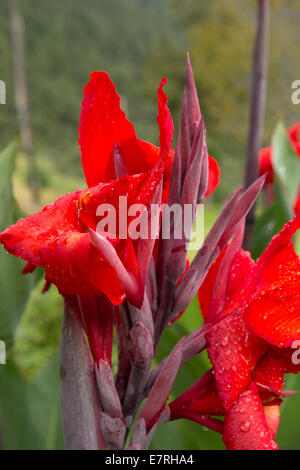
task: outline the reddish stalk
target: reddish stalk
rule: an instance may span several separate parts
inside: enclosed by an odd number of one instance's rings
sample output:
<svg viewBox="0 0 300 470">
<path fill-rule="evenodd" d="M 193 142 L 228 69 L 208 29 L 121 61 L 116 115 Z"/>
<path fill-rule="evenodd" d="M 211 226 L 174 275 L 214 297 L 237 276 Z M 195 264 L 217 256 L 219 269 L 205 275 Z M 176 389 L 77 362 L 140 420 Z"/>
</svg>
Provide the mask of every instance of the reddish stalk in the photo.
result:
<svg viewBox="0 0 300 470">
<path fill-rule="evenodd" d="M 258 0 L 257 13 L 257 26 L 253 57 L 251 93 L 250 104 L 250 117 L 245 180 L 244 185 L 246 190 L 257 178 L 259 172 L 258 165 L 258 154 L 261 144 L 263 131 L 266 94 L 266 83 L 269 44 L 269 30 L 270 0 Z M 252 245 L 252 237 L 255 218 L 255 204 L 247 215 L 246 221 L 244 241 L 244 249 L 251 251 Z"/>
</svg>

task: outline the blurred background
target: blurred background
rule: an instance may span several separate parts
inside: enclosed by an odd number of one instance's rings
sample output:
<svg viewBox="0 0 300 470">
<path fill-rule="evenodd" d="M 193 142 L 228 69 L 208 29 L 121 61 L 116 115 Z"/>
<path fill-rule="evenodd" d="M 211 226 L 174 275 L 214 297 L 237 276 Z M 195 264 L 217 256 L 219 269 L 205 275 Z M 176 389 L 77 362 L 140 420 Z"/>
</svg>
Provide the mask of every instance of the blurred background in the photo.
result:
<svg viewBox="0 0 300 470">
<path fill-rule="evenodd" d="M 1 170 L 0 192 L 3 199 L 9 193 L 11 197 L 1 216 L 1 231 L 18 215 L 31 213 L 68 191 L 84 186 L 79 152 L 77 127 L 84 87 L 92 70 L 106 70 L 118 88 L 123 108 L 134 125 L 138 136 L 154 143 L 159 142 L 156 121 L 156 90 L 163 75 L 168 78 L 167 92 L 171 112 L 177 130 L 184 82 L 186 51 L 190 52 L 201 107 L 207 125 L 209 153 L 219 161 L 222 174 L 221 185 L 205 207 L 206 232 L 216 217 L 222 201 L 242 182 L 247 140 L 252 51 L 255 31 L 255 0 L 223 0 L 87 0 L 5 0 L 0 3 L 0 79 L 6 83 L 6 105 L 0 105 L 0 152 L 23 131 L 29 135 L 28 147 L 18 152 L 12 168 L 9 162 Z M 1 251 L 0 293 L 6 317 L 0 320 L 0 338 L 7 340 L 9 356 L 6 366 L 0 365 L 0 410 L 2 421 L 2 441 L 5 448 L 62 448 L 57 370 L 62 301 L 53 286 L 45 296 L 41 294 L 43 282 L 40 273 L 25 277 L 18 274 L 23 264 Z M 283 119 L 287 127 L 300 119 L 300 108 L 291 103 L 291 83 L 300 77 L 300 3 L 296 0 L 272 0 L 270 53 L 268 73 L 268 89 L 263 144 L 269 145 L 273 130 L 279 119 Z M 179 422 L 162 427 L 152 442 L 153 448 L 223 448 L 220 437 L 195 424 Z M 300 399 L 291 396 L 290 404 L 283 417 L 279 439 L 283 448 L 297 448 L 300 435 Z M 194 302 L 179 323 L 168 331 L 169 348 L 179 335 L 199 326 L 200 314 L 198 305 Z M 175 393 L 207 367 L 206 357 L 192 361 L 184 376 L 179 378 Z M 20 71 L 27 85 L 24 92 L 17 75 Z M 22 105 L 23 94 L 28 105 L 25 114 Z M 7 179 L 11 174 L 13 179 L 13 187 Z M 24 61 L 23 72 L 17 68 Z"/>
</svg>

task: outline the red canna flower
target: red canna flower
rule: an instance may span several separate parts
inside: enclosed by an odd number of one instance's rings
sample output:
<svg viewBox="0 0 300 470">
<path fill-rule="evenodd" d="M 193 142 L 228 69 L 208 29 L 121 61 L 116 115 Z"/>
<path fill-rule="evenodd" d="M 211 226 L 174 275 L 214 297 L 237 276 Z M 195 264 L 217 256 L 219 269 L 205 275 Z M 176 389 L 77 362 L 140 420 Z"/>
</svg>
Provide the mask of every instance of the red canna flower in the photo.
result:
<svg viewBox="0 0 300 470">
<path fill-rule="evenodd" d="M 116 178 L 113 157 L 112 156 L 114 145 L 117 145 L 125 162 L 129 175 L 150 171 L 157 163 L 161 156 L 161 150 L 155 145 L 137 138 L 133 126 L 127 119 L 120 107 L 120 99 L 116 92 L 115 87 L 107 74 L 95 72 L 91 74 L 91 80 L 85 88 L 79 130 L 80 135 L 79 142 L 81 148 L 82 164 L 88 186 L 93 186 L 101 182 L 107 182 Z M 158 117 L 158 121 L 163 139 L 171 137 L 166 134 L 170 129 L 174 130 L 170 114 L 164 107 L 166 103 L 165 98 L 161 92 L 158 99 L 161 113 Z M 209 178 L 206 196 L 210 195 L 219 184 L 220 172 L 217 162 L 209 155 Z M 174 149 L 170 151 L 164 149 L 169 158 L 165 167 L 165 179 L 164 184 L 168 186 L 170 178 Z M 166 82 L 165 78 L 160 85 L 163 86 Z M 168 128 L 163 129 L 166 123 Z"/>
<path fill-rule="evenodd" d="M 266 174 L 265 187 L 265 191 L 268 192 L 274 180 L 273 165 L 272 146 L 267 146 L 269 147 L 262 148 L 259 153 L 259 171 L 260 175 Z M 292 146 L 295 152 L 300 160 L 300 122 L 297 122 L 289 128 L 287 133 L 290 140 Z M 296 200 L 294 204 L 294 209 L 295 213 L 300 213 L 300 186 Z"/>
<path fill-rule="evenodd" d="M 209 380 L 202 378 L 170 405 L 172 419 L 183 417 L 199 422 L 223 433 L 223 439 L 228 449 L 277 449 L 274 440 L 279 423 L 280 405 L 284 396 L 284 373 L 298 373 L 300 366 L 292 361 L 295 346 L 300 339 L 300 261 L 294 249 L 292 236 L 300 227 L 300 215 L 287 223 L 279 234 L 274 238 L 256 263 L 251 259 L 250 254 L 240 249 L 234 255 L 227 277 L 223 274 L 228 266 L 230 245 L 223 250 L 209 271 L 198 295 L 202 313 L 208 330 L 206 334 L 208 352 L 213 368 L 209 373 Z M 224 415 L 224 429 L 222 423 L 208 416 Z"/>
<path fill-rule="evenodd" d="M 140 203 L 149 205 L 158 186 L 169 177 L 172 156 L 174 152 L 170 150 L 173 132 L 173 122 L 167 106 L 167 98 L 162 89 L 167 80 L 163 79 L 158 89 L 158 123 L 160 131 L 160 148 L 136 138 L 133 126 L 127 119 L 120 107 L 120 99 L 107 73 L 95 71 L 84 90 L 79 130 L 83 169 L 89 188 L 62 197 L 39 212 L 19 221 L 4 231 L 0 236 L 0 241 L 9 252 L 24 259 L 28 262 L 23 271 L 30 272 L 37 266 L 45 267 L 47 283 L 55 283 L 61 294 L 68 295 L 76 294 L 90 296 L 103 293 L 115 304 L 120 304 L 126 296 L 136 307 L 142 304 L 145 275 L 141 275 L 135 247 L 129 237 L 125 240 L 121 239 L 114 233 L 96 233 L 96 210 L 100 203 L 110 203 L 118 210 L 119 196 L 127 196 L 129 204 Z M 217 163 L 211 158 L 211 176 L 207 194 L 213 191 L 218 184 L 219 172 Z M 125 175 L 118 179 L 115 167 L 117 158 L 125 164 Z"/>
</svg>

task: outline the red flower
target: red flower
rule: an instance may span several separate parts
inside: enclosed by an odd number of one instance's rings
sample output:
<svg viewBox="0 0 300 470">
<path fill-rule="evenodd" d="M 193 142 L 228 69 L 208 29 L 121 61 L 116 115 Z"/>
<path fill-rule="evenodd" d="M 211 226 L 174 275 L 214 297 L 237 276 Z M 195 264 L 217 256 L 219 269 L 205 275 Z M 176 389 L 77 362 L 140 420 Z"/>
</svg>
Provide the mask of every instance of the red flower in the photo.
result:
<svg viewBox="0 0 300 470">
<path fill-rule="evenodd" d="M 227 280 L 217 274 L 223 273 L 227 262 L 226 255 L 228 248 L 225 248 L 209 271 L 199 291 L 199 300 L 206 325 L 210 328 L 206 334 L 209 356 L 213 366 L 209 387 L 205 384 L 191 387 L 185 394 L 170 405 L 172 417 L 185 417 L 204 423 L 208 415 L 225 415 L 224 429 L 220 429 L 220 423 L 212 422 L 205 424 L 223 433 L 223 439 L 228 449 L 276 449 L 274 440 L 279 421 L 279 406 L 284 395 L 284 373 L 298 373 L 299 366 L 292 361 L 295 344 L 300 338 L 300 261 L 293 247 L 292 236 L 300 228 L 300 216 L 296 216 L 293 221 L 286 224 L 282 230 L 272 241 L 255 264 L 247 252 L 239 250 L 233 259 Z M 226 282 L 224 294 L 220 298 L 220 282 Z"/>
<path fill-rule="evenodd" d="M 46 280 L 57 285 L 60 292 L 65 295 L 77 294 L 90 296 L 105 293 L 114 304 L 120 304 L 126 295 L 137 307 L 142 303 L 143 287 L 139 283 L 139 268 L 136 254 L 131 239 L 120 240 L 116 234 L 96 234 L 96 207 L 102 203 L 111 203 L 117 208 L 119 196 L 128 196 L 128 205 L 137 202 L 149 205 L 156 189 L 162 180 L 163 172 L 167 164 L 172 139 L 173 125 L 167 105 L 167 99 L 162 88 L 166 80 L 161 81 L 158 91 L 158 122 L 160 130 L 160 150 L 154 149 L 150 144 L 144 143 L 140 146 L 140 141 L 135 137 L 133 127 L 127 120 L 119 105 L 120 100 L 108 75 L 102 72 L 94 72 L 85 90 L 80 121 L 80 141 L 83 165 L 89 189 L 72 193 L 62 197 L 39 212 L 19 221 L 4 231 L 0 236 L 0 241 L 9 252 L 28 261 L 24 273 L 32 270 L 34 266 L 43 266 L 46 271 Z M 132 173 L 139 173 L 111 181 L 116 176 L 113 172 L 113 154 L 115 142 L 119 147 L 121 152 Z"/>
<path fill-rule="evenodd" d="M 259 170 L 260 176 L 266 174 L 265 185 L 266 186 L 273 183 L 274 177 L 273 171 L 272 156 L 272 148 L 273 147 L 269 146 L 260 150 L 259 155 Z"/>
<path fill-rule="evenodd" d="M 297 155 L 300 157 L 300 122 L 298 122 L 294 124 L 289 128 L 288 133 L 293 147 Z"/>
<path fill-rule="evenodd" d="M 172 153 L 170 149 L 173 132 L 173 122 L 167 106 L 167 98 L 163 90 L 166 79 L 162 80 L 158 90 L 158 123 L 160 131 L 160 148 L 136 138 L 133 126 L 127 119 L 120 107 L 120 99 L 107 73 L 102 72 L 94 72 L 84 91 L 79 129 L 83 168 L 89 189 L 72 193 L 62 197 L 39 212 L 19 221 L 4 231 L 0 236 L 0 241 L 9 252 L 28 261 L 23 272 L 31 272 L 36 265 L 46 268 L 46 281 L 56 284 L 61 294 L 68 295 L 76 294 L 90 296 L 105 293 L 113 304 L 120 304 L 126 296 L 136 306 L 141 306 L 144 290 L 145 276 L 141 274 L 136 249 L 129 237 L 125 240 L 118 238 L 116 234 L 96 233 L 96 210 L 100 203 L 110 203 L 118 210 L 119 196 L 127 196 L 129 205 L 136 203 L 149 205 L 158 186 L 163 180 L 168 186 Z M 219 172 L 217 163 L 210 159 L 211 173 L 208 194 L 218 185 Z M 129 175 L 116 179 L 115 162 L 116 156 L 124 162 Z M 143 259 L 143 269 L 148 266 Z"/>
<path fill-rule="evenodd" d="M 266 173 L 265 187 L 266 191 L 272 184 L 274 179 L 272 147 L 268 146 L 260 150 L 259 155 L 259 172 L 260 176 Z M 300 160 L 300 121 L 291 126 L 288 130 L 288 136 L 290 140 L 292 146 L 295 152 Z M 298 194 L 296 200 L 294 204 L 294 209 L 295 213 L 300 213 L 300 185 L 299 187 Z"/>
<path fill-rule="evenodd" d="M 145 172 L 151 170 L 159 160 L 162 151 L 156 146 L 137 138 L 133 126 L 127 119 L 120 107 L 120 99 L 116 93 L 115 87 L 107 74 L 95 72 L 91 74 L 91 80 L 85 88 L 79 129 L 80 135 L 79 141 L 82 157 L 82 164 L 88 186 L 93 186 L 101 182 L 108 182 L 116 177 L 112 155 L 114 144 L 117 144 L 130 175 Z M 165 98 L 161 92 L 159 98 L 159 105 L 161 113 L 158 117 L 158 121 L 162 135 L 162 139 L 170 139 L 170 129 L 174 130 L 170 114 L 165 108 Z M 217 162 L 209 155 L 209 178 L 206 196 L 210 195 L 219 184 L 220 172 Z M 168 152 L 166 147 L 165 151 L 169 158 L 165 168 L 165 187 L 169 185 L 174 149 Z M 164 78 L 161 86 L 167 82 Z"/>
</svg>

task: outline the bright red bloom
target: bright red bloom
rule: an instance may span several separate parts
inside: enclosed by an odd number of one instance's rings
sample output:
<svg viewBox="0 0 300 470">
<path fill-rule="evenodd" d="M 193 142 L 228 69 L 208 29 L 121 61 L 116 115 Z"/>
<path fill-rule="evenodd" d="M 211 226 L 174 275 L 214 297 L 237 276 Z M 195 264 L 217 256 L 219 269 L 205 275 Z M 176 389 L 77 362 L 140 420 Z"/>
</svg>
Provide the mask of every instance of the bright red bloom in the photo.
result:
<svg viewBox="0 0 300 470">
<path fill-rule="evenodd" d="M 163 172 L 167 164 L 172 139 L 173 127 L 172 121 L 167 105 L 167 99 L 162 88 L 166 80 L 161 81 L 158 91 L 158 120 L 160 131 L 160 148 L 159 152 L 146 142 L 138 149 L 139 141 L 135 137 L 132 125 L 126 120 L 125 115 L 119 106 L 119 98 L 108 75 L 102 72 L 94 72 L 85 90 L 80 123 L 80 140 L 84 170 L 90 189 L 77 192 L 62 197 L 39 212 L 19 221 L 4 231 L 0 236 L 0 241 L 9 252 L 28 261 L 25 272 L 32 270 L 34 266 L 43 266 L 46 271 L 46 280 L 55 283 L 61 293 L 67 295 L 76 294 L 90 296 L 104 292 L 114 304 L 120 304 L 126 296 L 137 305 L 142 304 L 143 286 L 139 285 L 139 269 L 136 254 L 131 239 L 121 240 L 114 234 L 103 233 L 100 241 L 90 232 L 96 228 L 96 207 L 102 203 L 110 203 L 117 208 L 119 196 L 128 196 L 128 204 L 139 203 L 149 205 L 157 187 L 162 180 Z M 119 145 L 123 157 L 133 173 L 143 172 L 111 181 L 116 175 L 112 173 L 114 143 Z M 109 260 L 98 246 L 111 249 Z M 114 257 L 115 263 L 109 262 Z"/>
<path fill-rule="evenodd" d="M 128 206 L 135 203 L 150 204 L 157 187 L 162 182 L 168 187 L 172 156 L 171 146 L 173 131 L 173 122 L 167 106 L 167 98 L 162 89 L 167 80 L 162 80 L 158 90 L 158 122 L 160 133 L 160 148 L 136 138 L 133 126 L 127 119 L 120 107 L 120 99 L 107 73 L 102 72 L 94 72 L 84 91 L 79 129 L 83 168 L 89 189 L 72 193 L 62 197 L 39 212 L 19 221 L 4 231 L 0 236 L 0 241 L 9 252 L 28 261 L 23 272 L 31 272 L 37 265 L 45 268 L 47 281 L 55 284 L 63 295 L 76 294 L 90 296 L 105 293 L 113 304 L 120 304 L 126 296 L 134 305 L 141 306 L 145 280 L 139 271 L 136 249 L 129 236 L 126 240 L 119 239 L 115 233 L 95 234 L 97 222 L 96 209 L 102 203 L 112 204 L 118 212 L 119 196 L 128 196 Z M 122 158 L 129 175 L 116 179 L 114 156 L 116 150 Z M 214 190 L 218 183 L 219 173 L 218 166 L 212 158 L 210 161 L 211 175 L 207 194 Z"/>
<path fill-rule="evenodd" d="M 267 147 L 263 148 L 259 151 L 259 172 L 260 176 L 266 173 L 265 187 L 266 189 L 272 185 L 274 178 L 273 163 L 272 146 Z M 300 122 L 297 122 L 289 128 L 287 133 L 295 153 L 300 160 Z M 300 213 L 300 185 L 299 187 L 298 194 L 296 200 L 294 204 L 294 209 L 295 213 Z"/>
<path fill-rule="evenodd" d="M 272 421 L 273 431 L 277 425 L 275 417 L 270 411 L 266 420 L 263 406 L 278 405 L 283 395 L 284 373 L 297 373 L 300 366 L 292 363 L 294 342 L 300 340 L 300 261 L 294 249 L 292 236 L 300 228 L 300 215 L 290 222 L 286 224 L 282 230 L 271 242 L 256 263 L 241 249 L 233 260 L 227 283 L 225 307 L 213 315 L 209 306 L 215 305 L 214 294 L 218 272 L 221 268 L 226 249 L 221 254 L 210 270 L 199 292 L 199 299 L 204 318 L 214 322 L 206 335 L 208 346 L 208 353 L 212 363 L 216 385 L 225 413 L 224 441 L 228 448 L 237 449 L 274 449 L 273 434 L 267 423 Z"/>
<path fill-rule="evenodd" d="M 120 99 L 112 82 L 106 73 L 93 72 L 89 83 L 84 90 L 84 98 L 79 129 L 80 135 L 79 142 L 81 149 L 83 168 L 88 186 L 93 186 L 101 182 L 107 182 L 115 178 L 114 162 L 112 156 L 115 143 L 119 148 L 127 169 L 130 175 L 150 171 L 157 163 L 161 156 L 160 149 L 156 146 L 137 138 L 133 126 L 127 119 L 125 114 L 120 107 Z M 164 107 L 166 102 L 161 92 L 159 98 L 160 113 L 158 117 L 158 121 L 161 131 L 161 139 L 170 140 L 169 130 L 173 128 L 171 117 Z M 210 195 L 219 184 L 220 172 L 217 162 L 209 155 L 209 178 L 206 196 Z M 168 152 L 166 148 L 164 158 L 169 158 L 165 170 L 165 186 L 170 181 L 172 161 L 174 154 L 174 149 Z M 165 79 L 160 86 L 166 84 Z"/>
</svg>

